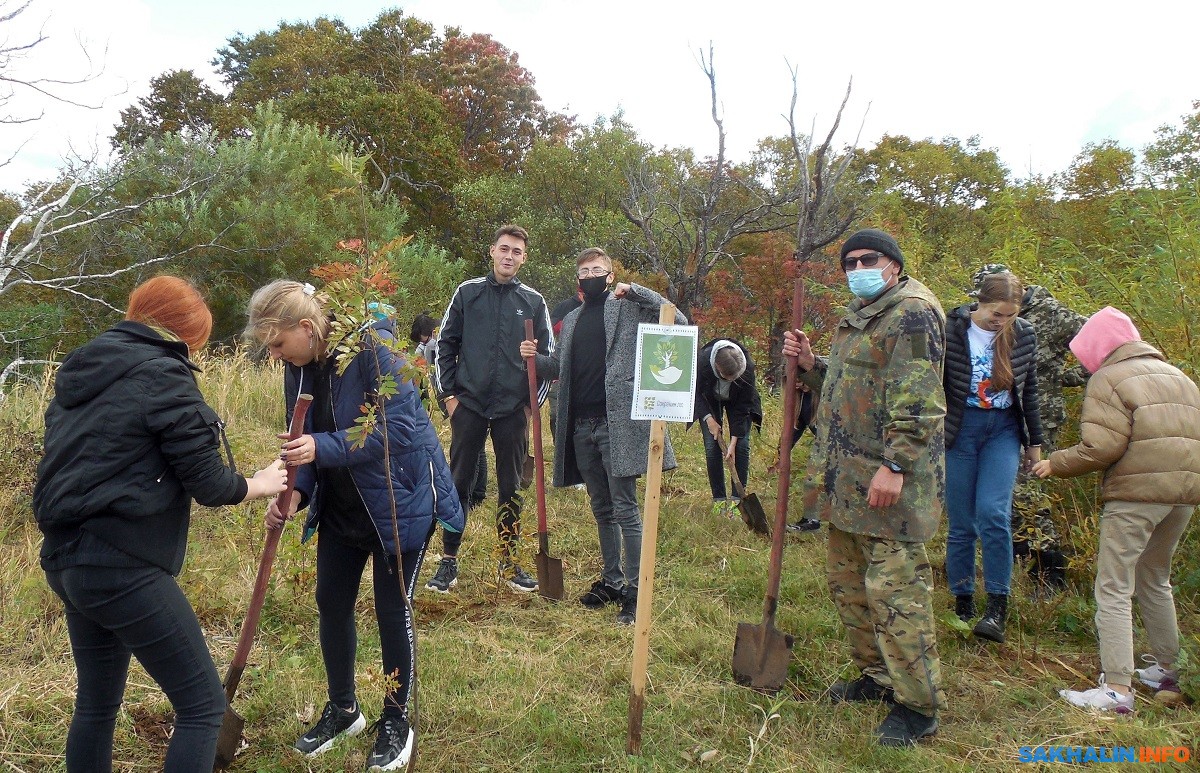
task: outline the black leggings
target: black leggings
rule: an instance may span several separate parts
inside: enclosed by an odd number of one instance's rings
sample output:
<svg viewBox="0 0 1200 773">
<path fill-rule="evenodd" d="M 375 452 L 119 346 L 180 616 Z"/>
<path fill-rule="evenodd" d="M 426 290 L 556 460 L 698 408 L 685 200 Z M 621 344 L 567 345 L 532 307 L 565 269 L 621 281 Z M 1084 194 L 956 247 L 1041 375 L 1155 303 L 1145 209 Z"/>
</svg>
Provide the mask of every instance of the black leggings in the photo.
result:
<svg viewBox="0 0 1200 773">
<path fill-rule="evenodd" d="M 158 567 L 126 568 L 80 566 L 45 572 L 51 589 L 63 600 L 78 682 L 75 707 L 66 743 L 66 769 L 72 773 L 109 773 L 112 769 L 113 739 L 116 717 L 122 703 L 131 653 L 165 692 L 175 711 L 175 723 L 164 766 L 165 773 L 209 773 L 213 768 L 217 740 L 226 704 L 219 676 L 192 608 L 173 577 Z"/>
<path fill-rule="evenodd" d="M 357 641 L 355 606 L 362 576 L 368 557 L 372 557 L 374 601 L 381 642 L 383 671 L 397 686 L 383 697 L 383 714 L 397 716 L 404 714 L 416 668 L 412 657 L 415 635 L 396 574 L 396 556 L 385 556 L 382 545 L 376 545 L 371 552 L 341 542 L 327 534 L 318 536 L 316 599 L 319 615 L 319 638 L 327 675 L 329 701 L 345 709 L 356 704 L 354 669 Z M 405 586 L 411 601 L 428 540 L 419 549 L 403 553 Z"/>
</svg>

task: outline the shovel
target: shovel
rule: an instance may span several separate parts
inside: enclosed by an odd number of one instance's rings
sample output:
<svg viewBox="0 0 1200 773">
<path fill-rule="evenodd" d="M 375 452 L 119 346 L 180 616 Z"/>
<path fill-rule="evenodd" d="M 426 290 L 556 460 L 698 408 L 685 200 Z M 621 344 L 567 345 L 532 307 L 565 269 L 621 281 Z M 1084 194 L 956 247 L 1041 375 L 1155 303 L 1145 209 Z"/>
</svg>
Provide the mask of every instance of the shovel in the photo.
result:
<svg viewBox="0 0 1200 773">
<path fill-rule="evenodd" d="M 771 530 L 761 503 L 756 494 L 747 494 L 734 465 L 733 460 L 726 456 L 726 447 L 719 432 L 715 438 L 729 470 L 733 488 L 739 498 L 738 508 L 743 521 L 749 529 L 759 534 L 770 536 Z"/>
<path fill-rule="evenodd" d="M 242 741 L 242 733 L 245 722 L 231 706 L 246 665 L 263 605 L 282 528 L 268 530 L 249 607 L 243 622 L 234 656 L 228 670 L 223 684 L 227 700 L 227 705 L 218 737 L 214 770 L 223 770 L 232 764 Z M 289 430 L 289 439 L 296 439 L 302 434 L 305 418 L 312 400 L 312 394 L 299 394 L 295 405 Z M 290 508 L 290 500 L 293 492 L 297 467 L 288 468 L 286 489 L 278 496 L 279 511 L 286 513 Z"/>
<path fill-rule="evenodd" d="M 535 358 L 530 358 L 526 360 L 529 388 L 535 467 L 534 481 L 536 485 L 539 547 L 535 557 L 539 594 L 545 598 L 562 601 L 565 597 L 562 560 L 550 557 L 548 550 L 548 540 L 544 472 L 544 463 L 540 408 L 537 400 L 538 394 Z M 534 341 L 533 320 L 527 319 L 525 323 L 526 341 Z"/>
<path fill-rule="evenodd" d="M 770 694 L 778 693 L 786 680 L 794 637 L 778 630 L 775 626 L 788 505 L 791 465 L 790 456 L 796 411 L 796 358 L 789 357 L 786 364 L 783 428 L 780 444 L 780 469 L 767 588 L 765 596 L 763 622 L 759 625 L 738 622 L 732 666 L 734 678 L 737 683 Z M 803 323 L 804 290 L 802 278 L 797 277 L 793 296 L 792 329 L 800 328 Z"/>
</svg>

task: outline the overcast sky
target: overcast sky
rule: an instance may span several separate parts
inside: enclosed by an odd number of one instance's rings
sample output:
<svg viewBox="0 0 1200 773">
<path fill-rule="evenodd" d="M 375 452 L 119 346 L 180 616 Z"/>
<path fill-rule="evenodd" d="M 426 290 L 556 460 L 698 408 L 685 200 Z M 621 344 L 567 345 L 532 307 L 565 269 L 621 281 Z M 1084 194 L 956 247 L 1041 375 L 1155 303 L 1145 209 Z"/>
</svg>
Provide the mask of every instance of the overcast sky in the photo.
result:
<svg viewBox="0 0 1200 773">
<path fill-rule="evenodd" d="M 800 66 L 799 123 L 826 131 L 850 76 L 855 82 L 841 136 L 848 143 L 863 123 L 861 144 L 868 146 L 886 132 L 915 138 L 980 135 L 1017 177 L 1062 171 L 1087 142 L 1113 139 L 1137 151 L 1153 139 L 1156 126 L 1177 123 L 1200 95 L 1195 36 L 1200 20 L 1200 3 L 1185 0 L 1111 4 L 1050 0 L 997 3 L 931 2 L 859 2 L 612 0 L 602 3 L 571 0 L 417 0 L 399 5 L 407 13 L 435 24 L 488 33 L 521 56 L 548 108 L 576 115 L 583 123 L 621 109 L 639 134 L 656 145 L 691 146 L 704 155 L 716 150 L 706 82 L 697 64 L 698 49 L 714 42 L 719 94 L 732 157 L 745 158 L 759 138 L 784 132 L 791 87 L 786 61 Z M 105 151 L 120 110 L 148 92 L 150 78 L 172 69 L 191 69 L 218 86 L 209 61 L 229 36 L 275 28 L 279 22 L 337 16 L 356 29 L 376 18 L 387 3 L 338 0 L 35 0 L 17 21 L 0 28 L 0 41 L 23 42 L 41 25 L 48 38 L 17 65 L 23 75 L 64 76 L 86 71 L 80 40 L 104 72 L 86 87 L 63 92 L 102 110 L 40 104 L 20 94 L 5 109 L 12 115 L 46 114 L 36 123 L 0 127 L 0 161 L 22 148 L 0 174 L 0 188 L 13 190 L 27 180 L 50 177 L 68 149 Z M 0 0 L 1 15 L 20 1 Z"/>
</svg>

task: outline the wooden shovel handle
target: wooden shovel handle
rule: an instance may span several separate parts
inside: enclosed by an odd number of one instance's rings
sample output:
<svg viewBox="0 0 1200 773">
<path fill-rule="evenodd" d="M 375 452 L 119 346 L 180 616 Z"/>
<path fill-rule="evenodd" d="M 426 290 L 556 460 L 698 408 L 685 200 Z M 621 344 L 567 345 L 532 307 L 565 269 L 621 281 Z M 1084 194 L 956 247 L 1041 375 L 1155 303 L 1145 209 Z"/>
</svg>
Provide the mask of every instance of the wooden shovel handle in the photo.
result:
<svg viewBox="0 0 1200 773">
<path fill-rule="evenodd" d="M 546 498 L 544 476 L 544 464 L 540 409 L 538 402 L 536 355 L 526 360 L 529 391 L 530 413 L 536 470 L 535 483 L 539 535 L 545 535 L 547 531 Z M 533 319 L 525 319 L 525 341 L 535 341 Z M 541 549 L 545 552 L 544 544 Z"/>
<path fill-rule="evenodd" d="M 246 665 L 264 602 L 275 556 L 283 527 L 268 530 L 249 607 L 240 632 L 237 646 L 224 683 L 227 701 L 232 702 L 239 682 Z M 303 434 L 304 421 L 313 397 L 308 394 L 300 394 L 295 403 L 288 437 L 293 440 Z M 290 508 L 290 502 L 294 489 L 298 467 L 288 468 L 286 488 L 277 498 L 279 511 L 286 514 Z"/>
<path fill-rule="evenodd" d="M 781 568 L 788 509 L 788 497 L 790 489 L 791 467 L 791 452 L 797 403 L 796 393 L 797 367 L 797 357 L 788 357 L 786 361 L 783 428 L 781 435 L 779 458 L 779 477 L 776 502 L 776 510 L 769 569 L 768 585 L 764 603 L 764 620 L 773 625 L 781 580 Z M 792 330 L 803 326 L 804 293 L 803 277 L 796 276 L 792 307 Z"/>
</svg>

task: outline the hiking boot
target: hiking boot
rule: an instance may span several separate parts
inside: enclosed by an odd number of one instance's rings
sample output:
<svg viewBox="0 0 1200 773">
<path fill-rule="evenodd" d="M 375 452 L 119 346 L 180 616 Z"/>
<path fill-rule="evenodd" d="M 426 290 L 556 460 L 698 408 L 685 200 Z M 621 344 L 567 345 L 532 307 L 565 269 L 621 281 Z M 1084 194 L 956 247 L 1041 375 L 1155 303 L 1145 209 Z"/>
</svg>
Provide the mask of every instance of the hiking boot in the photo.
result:
<svg viewBox="0 0 1200 773">
<path fill-rule="evenodd" d="M 425 584 L 425 588 L 441 593 L 448 593 L 451 588 L 456 586 L 458 582 L 458 566 L 456 557 L 443 557 L 433 577 Z"/>
<path fill-rule="evenodd" d="M 967 622 L 976 616 L 976 607 L 973 595 L 956 595 L 955 615 L 963 622 Z"/>
<path fill-rule="evenodd" d="M 590 609 L 600 609 L 609 604 L 616 604 L 623 599 L 622 590 L 606 584 L 602 579 L 594 582 L 589 590 L 581 596 L 579 600 L 582 605 Z"/>
<path fill-rule="evenodd" d="M 1059 695 L 1075 706 L 1119 714 L 1131 714 L 1134 710 L 1134 699 L 1132 693 L 1124 695 L 1108 687 L 1102 674 L 1098 687 L 1082 691 L 1060 690 Z"/>
<path fill-rule="evenodd" d="M 397 770 L 406 767 L 412 754 L 414 742 L 414 736 L 406 717 L 385 715 L 371 726 L 372 730 L 379 730 L 372 752 L 367 759 L 367 770 L 371 773 L 382 771 Z"/>
<path fill-rule="evenodd" d="M 627 586 L 623 593 L 623 597 L 620 610 L 616 616 L 616 620 L 617 624 L 625 626 L 635 624 L 638 598 L 637 593 L 637 588 L 632 586 Z"/>
<path fill-rule="evenodd" d="M 883 746 L 894 747 L 913 747 L 919 739 L 934 735 L 938 728 L 937 716 L 928 716 L 901 704 L 895 704 L 886 718 L 876 731 L 878 743 Z"/>
<path fill-rule="evenodd" d="M 315 756 L 327 751 L 338 737 L 343 736 L 349 737 L 359 734 L 366 726 L 365 718 L 356 704 L 353 708 L 348 711 L 340 708 L 331 702 L 327 702 L 320 718 L 314 726 L 296 741 L 294 748 L 307 756 Z"/>
<path fill-rule="evenodd" d="M 973 634 L 977 637 L 999 643 L 1005 643 L 1005 628 L 1007 612 L 1008 596 L 1001 594 L 988 594 L 988 602 L 982 617 L 973 628 Z"/>
<path fill-rule="evenodd" d="M 821 523 L 818 519 L 802 518 L 795 522 L 787 524 L 786 530 L 795 533 L 801 533 L 819 531 L 821 527 Z"/>
<path fill-rule="evenodd" d="M 501 578 L 506 580 L 509 587 L 515 591 L 522 593 L 537 591 L 539 586 L 537 580 L 532 577 L 523 570 L 520 566 L 515 564 L 501 563 L 499 571 Z"/>
<path fill-rule="evenodd" d="M 832 685 L 828 691 L 831 703 L 854 702 L 870 702 L 875 701 L 892 704 L 896 702 L 892 687 L 885 687 L 874 680 L 871 676 L 864 674 L 854 681 L 839 680 Z"/>
</svg>

